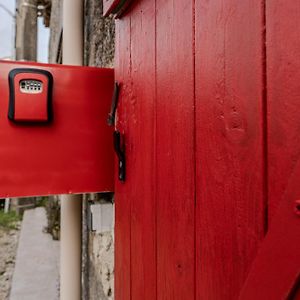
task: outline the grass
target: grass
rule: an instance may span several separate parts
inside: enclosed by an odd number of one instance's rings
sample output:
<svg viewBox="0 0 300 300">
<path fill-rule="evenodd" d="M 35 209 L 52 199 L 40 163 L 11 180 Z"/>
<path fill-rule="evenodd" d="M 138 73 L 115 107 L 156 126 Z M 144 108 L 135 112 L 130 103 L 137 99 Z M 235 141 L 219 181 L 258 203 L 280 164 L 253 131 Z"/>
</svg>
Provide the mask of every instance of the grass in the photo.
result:
<svg viewBox="0 0 300 300">
<path fill-rule="evenodd" d="M 35 207 L 46 207 L 47 203 L 49 197 L 38 197 L 36 203 Z"/>
<path fill-rule="evenodd" d="M 15 213 L 16 212 L 11 212 L 5 213 L 2 211 L 0 211 L 0 228 L 5 229 L 15 229 L 17 228 L 17 224 L 21 219 L 22 218 Z"/>
</svg>

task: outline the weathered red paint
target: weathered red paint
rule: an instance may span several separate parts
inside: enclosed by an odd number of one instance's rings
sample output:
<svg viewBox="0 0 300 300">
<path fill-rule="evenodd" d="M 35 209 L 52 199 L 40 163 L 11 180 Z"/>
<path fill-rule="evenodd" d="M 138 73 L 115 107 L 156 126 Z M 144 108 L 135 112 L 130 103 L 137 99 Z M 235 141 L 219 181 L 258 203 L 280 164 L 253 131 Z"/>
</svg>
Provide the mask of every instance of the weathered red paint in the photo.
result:
<svg viewBox="0 0 300 300">
<path fill-rule="evenodd" d="M 259 300 L 270 299 L 294 299 L 295 288 L 299 287 L 300 269 L 300 220 L 299 216 L 295 211 L 295 199 L 300 198 L 300 186 L 299 182 L 300 174 L 300 161 L 298 161 L 291 176 L 283 198 L 280 203 L 275 214 L 272 219 L 270 228 L 262 244 L 260 251 L 252 264 L 250 273 L 244 286 L 239 299 L 242 300 L 251 300 L 255 299 Z"/>
<path fill-rule="evenodd" d="M 299 135 L 300 121 L 298 108 L 300 96 L 299 82 L 300 70 L 300 43 L 298 34 L 296 29 L 300 24 L 300 7 L 292 1 L 275 0 L 273 1 L 267 1 L 267 60 L 268 114 L 268 148 L 269 182 L 268 186 L 269 192 L 269 215 L 270 221 L 275 213 L 285 191 L 296 164 L 299 159 L 300 145 Z"/>
<path fill-rule="evenodd" d="M 155 133 L 154 129 L 155 95 L 155 45 L 153 42 L 155 38 L 155 4 L 153 0 L 146 0 L 136 4 L 131 14 L 130 28 L 131 36 L 131 57 L 130 61 L 131 69 L 131 88 L 130 101 L 126 107 L 129 118 L 126 121 L 128 125 L 127 137 L 128 139 L 127 156 L 130 160 L 131 168 L 132 172 L 127 185 L 132 187 L 131 196 L 131 247 L 132 251 L 131 260 L 131 293 L 132 299 L 152 300 L 156 298 L 156 215 L 155 215 L 157 200 L 155 193 Z M 139 47 L 142 39 L 144 47 Z M 147 59 L 145 59 L 145 53 L 147 53 Z"/>
<path fill-rule="evenodd" d="M 264 190 L 264 117 L 263 105 L 264 99 L 263 62 L 263 1 L 241 0 L 219 0 L 207 1 L 196 1 L 196 88 L 196 155 L 197 175 L 196 182 L 197 192 L 196 217 L 197 223 L 196 232 L 197 240 L 196 245 L 197 265 L 196 269 L 197 299 L 237 299 L 239 291 L 245 280 L 249 268 L 264 234 L 264 204 L 266 197 Z"/>
<path fill-rule="evenodd" d="M 157 234 L 157 298 L 162 299 L 194 299 L 195 289 L 194 268 L 195 264 L 194 233 L 195 196 L 194 131 L 194 95 L 193 42 L 193 1 L 175 1 L 157 0 L 156 17 L 157 31 L 156 40 L 156 90 L 156 168 Z"/>
<path fill-rule="evenodd" d="M 127 108 L 130 104 L 130 95 L 131 91 L 130 78 L 131 74 L 130 61 L 130 38 L 130 18 L 124 18 L 116 22 L 116 49 L 123 49 L 122 53 L 116 51 L 115 63 L 118 67 L 115 72 L 116 79 L 121 85 L 117 115 L 117 122 L 116 126 L 124 138 L 126 155 L 126 182 L 122 183 L 117 178 L 115 181 L 115 198 L 117 199 L 115 211 L 116 216 L 115 239 L 115 245 L 116 249 L 115 258 L 115 270 L 116 274 L 115 283 L 115 298 L 121 300 L 131 300 L 131 241 L 131 199 L 133 192 L 134 186 L 129 184 L 132 176 L 132 169 L 134 157 L 127 155 L 128 151 L 131 147 L 128 137 L 128 131 L 127 120 L 130 120 L 130 116 L 127 111 Z"/>
<path fill-rule="evenodd" d="M 300 94 L 299 90 L 300 62 L 300 42 L 296 29 L 300 24 L 299 18 L 300 14 L 300 8 L 291 1 L 277 1 L 266 2 L 267 16 L 267 41 L 268 45 L 267 52 L 268 61 L 267 66 L 268 90 L 268 111 L 269 117 L 268 121 L 269 133 L 268 139 L 269 149 L 269 219 L 271 223 L 270 232 L 274 230 L 277 223 L 275 219 L 276 214 L 284 214 L 281 209 L 285 210 L 294 207 L 299 188 L 299 178 L 296 174 L 298 173 L 300 144 L 299 137 L 300 120 L 299 117 L 299 104 Z M 290 299 L 300 299 L 300 274 L 298 257 L 293 259 L 297 252 L 299 253 L 298 228 L 300 220 L 294 217 L 291 221 L 292 214 L 289 210 L 289 214 L 283 215 L 282 220 L 285 224 L 289 224 L 290 232 L 283 232 L 292 238 L 286 244 L 291 247 L 282 254 L 289 257 L 285 259 L 284 273 L 277 265 L 267 265 L 271 278 L 276 282 L 282 280 L 278 288 L 284 285 L 292 287 L 292 277 L 297 272 L 298 279 L 295 280 Z M 282 238 L 278 234 L 274 242 L 276 245 L 281 242 Z M 291 192 L 294 198 L 287 199 L 287 192 Z M 280 208 L 285 204 L 281 204 L 284 200 L 286 204 L 286 208 Z M 281 276 L 276 275 L 277 271 Z M 293 254 L 289 255 L 290 250 Z M 298 236 L 292 236 L 293 233 Z"/>
<path fill-rule="evenodd" d="M 114 80 L 113 70 L 107 69 L 24 63 L 16 63 L 0 61 L 0 136 L 1 143 L 0 152 L 0 197 L 8 197 L 90 192 L 103 191 L 114 191 L 114 179 L 113 165 L 114 155 L 112 145 L 112 130 L 107 126 L 106 121 L 110 106 Z M 53 91 L 53 121 L 48 124 L 27 124 L 11 122 L 8 118 L 9 88 L 8 83 L 8 75 L 11 70 L 18 68 L 30 68 L 46 70 L 50 72 L 54 78 Z M 22 115 L 21 110 L 26 107 L 19 105 L 17 111 L 18 116 Z"/>
<path fill-rule="evenodd" d="M 290 178 L 299 159 L 300 140 L 299 135 L 300 121 L 298 110 L 300 95 L 298 84 L 300 65 L 300 44 L 296 30 L 299 20 L 300 11 L 292 1 L 213 0 L 209 1 L 140 0 L 117 24 L 116 69 L 118 79 L 123 86 L 118 113 L 118 128 L 124 135 L 126 141 L 127 179 L 124 184 L 116 183 L 116 299 L 239 299 L 282 299 L 287 296 L 300 299 L 298 287 L 300 266 L 298 259 L 300 241 L 296 237 L 299 218 L 295 211 L 296 200 L 300 199 L 296 179 Z M 276 210 L 285 192 L 293 196 L 284 201 L 275 218 Z M 258 279 L 265 283 L 259 296 L 261 284 Z M 284 228 L 290 231 L 285 237 Z M 276 226 L 271 223 L 273 215 Z M 281 280 L 273 290 L 272 286 Z"/>
</svg>

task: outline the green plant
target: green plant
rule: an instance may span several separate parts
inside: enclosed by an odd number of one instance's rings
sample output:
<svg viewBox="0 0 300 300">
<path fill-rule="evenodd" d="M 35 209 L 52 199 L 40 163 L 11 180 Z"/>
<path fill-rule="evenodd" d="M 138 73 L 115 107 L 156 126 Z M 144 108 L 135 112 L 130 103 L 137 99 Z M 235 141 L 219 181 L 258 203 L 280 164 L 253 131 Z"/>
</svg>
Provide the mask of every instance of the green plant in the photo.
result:
<svg viewBox="0 0 300 300">
<path fill-rule="evenodd" d="M 44 196 L 42 197 L 36 197 L 36 203 L 35 207 L 45 207 L 47 206 L 47 202 L 49 197 Z"/>
<path fill-rule="evenodd" d="M 16 229 L 19 221 L 21 220 L 21 217 L 16 214 L 15 212 L 11 212 L 5 213 L 2 211 L 0 211 L 0 228 L 7 229 Z"/>
</svg>

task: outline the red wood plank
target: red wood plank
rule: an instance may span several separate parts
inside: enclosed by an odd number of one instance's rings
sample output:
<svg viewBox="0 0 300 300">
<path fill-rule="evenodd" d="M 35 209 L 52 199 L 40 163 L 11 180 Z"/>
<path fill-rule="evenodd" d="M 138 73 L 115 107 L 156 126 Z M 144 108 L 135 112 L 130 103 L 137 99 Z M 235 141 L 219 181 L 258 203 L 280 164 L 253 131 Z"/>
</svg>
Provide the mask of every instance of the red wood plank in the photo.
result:
<svg viewBox="0 0 300 300">
<path fill-rule="evenodd" d="M 297 284 L 299 288 L 300 268 L 300 208 L 296 206 L 296 200 L 300 198 L 300 187 L 299 183 L 300 173 L 300 162 L 299 160 L 290 178 L 286 192 L 272 220 L 271 227 L 253 264 L 249 275 L 240 297 L 241 300 L 245 300 L 286 299 L 297 299 Z"/>
<path fill-rule="evenodd" d="M 157 0 L 157 106 L 156 125 L 157 169 L 156 176 L 157 198 L 157 272 L 158 280 L 157 285 L 158 299 L 194 299 L 194 292 L 195 288 L 194 277 L 194 189 L 195 185 L 194 178 L 194 107 L 193 46 L 193 1 Z"/>
<path fill-rule="evenodd" d="M 276 1 L 266 1 L 267 49 L 268 125 L 268 171 L 269 209 L 270 231 L 252 270 L 245 286 L 242 296 L 249 298 L 254 293 L 253 286 L 260 287 L 263 283 L 262 295 L 268 295 L 281 299 L 285 298 L 293 287 L 290 299 L 300 299 L 299 282 L 300 263 L 297 258 L 299 251 L 298 235 L 292 236 L 299 231 L 299 222 L 293 214 L 292 210 L 293 203 L 299 196 L 299 157 L 300 149 L 299 130 L 300 126 L 299 109 L 300 92 L 298 80 L 300 76 L 300 48 L 299 33 L 293 28 L 298 28 L 300 24 L 300 7 L 293 1 L 274 0 Z M 272 251 L 268 250 L 268 244 L 271 238 L 275 239 L 276 246 L 272 247 Z M 266 273 L 268 271 L 268 278 L 259 281 Z M 298 281 L 298 289 L 294 285 Z"/>
<path fill-rule="evenodd" d="M 132 186 L 126 183 L 124 184 L 118 180 L 118 169 L 115 172 L 115 212 L 116 216 L 115 233 L 115 298 L 118 300 L 127 300 L 131 299 L 131 251 L 130 247 L 131 239 L 131 206 Z M 123 135 L 128 132 L 128 126 L 127 121 L 129 117 L 127 113 L 127 107 L 130 102 L 131 85 L 130 50 L 130 17 L 124 17 L 123 19 L 116 21 L 116 56 L 115 58 L 116 72 L 115 76 L 117 81 L 121 84 L 121 88 L 118 108 L 117 113 L 117 128 L 121 133 Z M 128 144 L 126 144 L 126 149 L 129 149 Z M 132 161 L 127 161 L 130 166 Z M 130 173 L 126 175 L 130 178 Z"/>
<path fill-rule="evenodd" d="M 107 16 L 120 4 L 121 0 L 103 0 L 103 15 L 106 16 Z"/>
<path fill-rule="evenodd" d="M 196 117 L 197 205 L 196 212 L 197 220 L 196 257 L 197 263 L 196 267 L 197 299 L 237 299 L 240 290 L 264 233 L 264 203 L 266 196 L 264 192 L 264 181 L 263 113 L 263 1 L 239 0 L 196 1 Z"/>
<path fill-rule="evenodd" d="M 269 134 L 268 138 L 269 148 L 269 210 L 270 220 L 272 218 L 289 182 L 289 179 L 299 158 L 300 148 L 300 134 L 299 130 L 300 126 L 299 110 L 300 92 L 299 86 L 300 70 L 300 42 L 298 30 L 295 29 L 300 27 L 300 6 L 295 4 L 295 1 L 287 0 L 275 0 L 273 1 L 267 1 L 267 60 L 268 112 L 269 119 L 268 124 Z"/>
<path fill-rule="evenodd" d="M 128 131 L 127 138 L 130 145 L 128 151 L 128 160 L 132 156 L 132 162 L 127 164 L 127 168 L 130 169 L 131 176 L 127 178 L 127 184 L 132 186 L 131 204 L 131 247 L 132 251 L 131 264 L 131 273 L 132 299 L 156 300 L 156 205 L 154 179 L 155 173 L 155 147 L 154 124 L 155 94 L 155 2 L 152 0 L 144 0 L 139 2 L 131 13 L 131 65 L 132 93 L 127 106 L 128 114 Z"/>
</svg>

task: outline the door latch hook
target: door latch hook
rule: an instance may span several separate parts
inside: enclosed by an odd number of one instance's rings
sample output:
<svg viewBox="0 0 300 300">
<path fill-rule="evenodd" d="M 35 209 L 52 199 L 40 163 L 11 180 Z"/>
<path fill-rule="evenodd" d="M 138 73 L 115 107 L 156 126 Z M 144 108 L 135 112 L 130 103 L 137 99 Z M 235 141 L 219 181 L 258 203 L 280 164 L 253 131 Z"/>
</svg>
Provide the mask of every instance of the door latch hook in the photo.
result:
<svg viewBox="0 0 300 300">
<path fill-rule="evenodd" d="M 121 133 L 118 131 L 114 131 L 114 148 L 119 160 L 118 166 L 119 172 L 119 180 L 123 182 L 125 181 L 126 169 L 125 150 L 125 145 L 126 144 L 122 143 L 121 137 Z"/>
</svg>

